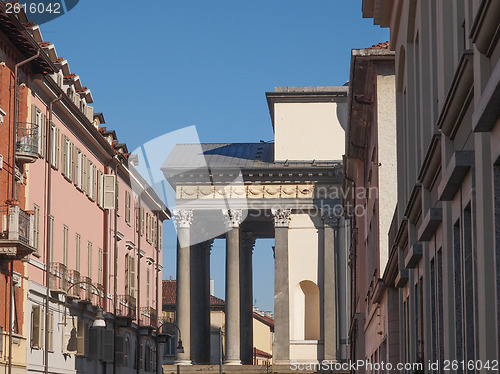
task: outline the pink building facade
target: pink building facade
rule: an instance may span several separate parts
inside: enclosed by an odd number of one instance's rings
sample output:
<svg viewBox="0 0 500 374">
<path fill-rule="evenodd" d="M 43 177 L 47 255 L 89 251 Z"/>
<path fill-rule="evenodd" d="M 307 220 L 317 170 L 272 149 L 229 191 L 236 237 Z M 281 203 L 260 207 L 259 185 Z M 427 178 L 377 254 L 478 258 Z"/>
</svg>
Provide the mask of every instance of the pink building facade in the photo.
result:
<svg viewBox="0 0 500 374">
<path fill-rule="evenodd" d="M 67 61 L 57 55 L 54 45 L 44 41 L 37 25 L 25 24 L 33 38 L 59 69 L 58 73 L 37 76 L 31 83 L 32 90 L 28 102 L 31 120 L 39 127 L 38 147 L 39 159 L 27 167 L 26 208 L 34 212 L 34 253 L 30 256 L 26 266 L 27 294 L 25 321 L 27 328 L 27 372 L 72 373 L 99 373 L 103 372 L 132 373 L 154 372 L 156 368 L 156 340 L 157 312 L 160 307 L 162 267 L 162 222 L 170 217 L 167 209 L 129 162 L 126 144 L 118 143 L 115 132 L 102 127 L 104 120 L 103 114 L 93 114 L 91 91 L 82 85 L 79 77 L 70 71 Z M 98 329 L 91 327 L 102 313 L 106 327 Z"/>
</svg>

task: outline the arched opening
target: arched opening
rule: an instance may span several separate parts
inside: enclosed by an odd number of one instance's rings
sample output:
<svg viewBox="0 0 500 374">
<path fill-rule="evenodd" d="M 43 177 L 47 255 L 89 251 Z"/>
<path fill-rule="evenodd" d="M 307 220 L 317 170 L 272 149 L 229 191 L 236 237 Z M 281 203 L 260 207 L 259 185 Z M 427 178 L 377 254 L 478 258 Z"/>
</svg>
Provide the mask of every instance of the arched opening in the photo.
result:
<svg viewBox="0 0 500 374">
<path fill-rule="evenodd" d="M 304 340 L 320 340 L 320 304 L 319 291 L 318 287 L 314 282 L 310 281 L 300 281 L 300 287 L 303 293 L 304 297 Z"/>
</svg>

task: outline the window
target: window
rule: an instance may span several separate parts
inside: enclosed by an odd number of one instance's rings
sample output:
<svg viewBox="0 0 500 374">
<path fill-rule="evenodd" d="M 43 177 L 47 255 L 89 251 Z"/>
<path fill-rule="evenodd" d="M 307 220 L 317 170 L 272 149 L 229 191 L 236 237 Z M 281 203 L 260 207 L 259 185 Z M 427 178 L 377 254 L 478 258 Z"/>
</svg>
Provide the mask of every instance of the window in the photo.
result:
<svg viewBox="0 0 500 374">
<path fill-rule="evenodd" d="M 66 267 L 68 264 L 68 253 L 69 247 L 68 249 L 69 235 L 69 230 L 68 226 L 64 225 L 63 226 L 63 263 Z"/>
<path fill-rule="evenodd" d="M 158 224 L 158 240 L 157 247 L 158 251 L 162 251 L 163 241 L 163 231 L 162 222 L 159 221 Z"/>
<path fill-rule="evenodd" d="M 69 180 L 72 178 L 72 144 L 67 136 L 63 134 L 62 137 L 62 155 L 61 157 L 62 163 L 61 167 L 63 175 Z"/>
<path fill-rule="evenodd" d="M 75 254 L 75 270 L 80 273 L 80 269 L 81 251 L 81 238 L 80 234 L 77 233 L 76 235 Z"/>
<path fill-rule="evenodd" d="M 38 152 L 41 157 L 45 157 L 46 137 L 46 120 L 45 116 L 41 111 L 41 110 L 34 105 L 32 105 L 32 123 L 37 127 L 38 131 Z"/>
<path fill-rule="evenodd" d="M 40 226 L 40 207 L 35 204 L 33 208 L 34 212 L 34 218 L 33 239 L 33 245 L 36 250 L 36 253 L 38 253 L 39 249 Z"/>
<path fill-rule="evenodd" d="M 49 311 L 48 314 L 48 327 L 47 325 L 48 335 L 47 350 L 53 352 L 53 324 L 54 316 L 52 311 Z"/>
<path fill-rule="evenodd" d="M 99 170 L 98 169 L 97 186 L 97 202 L 98 206 L 102 208 L 103 206 L 103 172 Z"/>
<path fill-rule="evenodd" d="M 60 168 L 59 167 L 59 163 L 60 141 L 60 132 L 58 128 L 52 123 L 51 124 L 50 130 L 51 150 L 51 165 L 56 169 Z"/>
<path fill-rule="evenodd" d="M 88 324 L 82 319 L 78 319 L 77 336 L 77 353 L 75 353 L 79 356 L 85 356 L 87 352 L 87 342 Z"/>
<path fill-rule="evenodd" d="M 125 257 L 125 276 L 126 280 L 125 289 L 125 293 L 130 296 L 135 297 L 135 260 L 134 256 L 127 254 Z"/>
<path fill-rule="evenodd" d="M 130 222 L 131 208 L 130 210 L 131 202 L 131 195 L 129 191 L 125 191 L 125 220 L 130 226 Z"/>
<path fill-rule="evenodd" d="M 39 349 L 43 348 L 44 336 L 44 331 L 43 327 L 44 317 L 43 308 L 39 305 L 35 305 L 32 307 L 31 320 L 31 348 Z"/>
<path fill-rule="evenodd" d="M 49 243 L 49 251 L 50 261 L 53 262 L 54 258 L 54 217 L 51 215 L 49 215 L 49 225 L 48 229 Z"/>
<path fill-rule="evenodd" d="M 92 200 L 94 196 L 94 179 L 95 167 L 91 161 L 89 159 L 88 166 L 88 175 L 87 196 Z"/>
<path fill-rule="evenodd" d="M 82 190 L 82 183 L 83 163 L 83 155 L 80 149 L 76 148 L 76 152 L 75 150 L 76 156 L 75 167 L 74 180 L 75 184 L 78 189 Z"/>
<path fill-rule="evenodd" d="M 87 276 L 90 278 L 92 278 L 92 243 L 89 241 L 87 244 Z"/>
<path fill-rule="evenodd" d="M 103 250 L 104 249 L 100 248 L 98 250 L 98 257 L 99 255 L 98 262 L 98 284 L 103 285 Z"/>
<path fill-rule="evenodd" d="M 147 271 L 146 284 L 146 306 L 149 307 L 150 305 L 150 270 L 148 267 Z"/>
<path fill-rule="evenodd" d="M 146 241 L 149 242 L 150 242 L 150 217 L 149 213 L 146 213 Z"/>
</svg>

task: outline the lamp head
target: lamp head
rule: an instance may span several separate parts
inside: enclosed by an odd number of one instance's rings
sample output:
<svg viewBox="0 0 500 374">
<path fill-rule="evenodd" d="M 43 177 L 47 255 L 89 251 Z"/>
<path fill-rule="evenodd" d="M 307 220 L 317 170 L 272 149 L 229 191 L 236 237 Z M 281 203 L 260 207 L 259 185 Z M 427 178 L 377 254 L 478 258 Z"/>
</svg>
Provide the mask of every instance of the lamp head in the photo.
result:
<svg viewBox="0 0 500 374">
<path fill-rule="evenodd" d="M 177 352 L 180 353 L 184 353 L 184 349 L 182 344 L 182 340 L 180 339 L 179 339 L 177 348 Z"/>
<path fill-rule="evenodd" d="M 98 307 L 97 312 L 97 314 L 92 326 L 95 327 L 101 327 L 105 328 L 106 327 L 106 323 L 103 315 L 103 311 L 101 307 Z"/>
</svg>

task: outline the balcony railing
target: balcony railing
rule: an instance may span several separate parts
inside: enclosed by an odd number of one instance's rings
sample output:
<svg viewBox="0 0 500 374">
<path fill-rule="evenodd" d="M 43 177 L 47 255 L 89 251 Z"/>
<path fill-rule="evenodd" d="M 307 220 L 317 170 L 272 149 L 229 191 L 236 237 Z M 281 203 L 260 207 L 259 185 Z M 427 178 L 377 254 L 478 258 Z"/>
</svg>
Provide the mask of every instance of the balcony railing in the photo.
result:
<svg viewBox="0 0 500 374">
<path fill-rule="evenodd" d="M 29 245 L 33 247 L 33 215 L 24 211 L 14 204 L 9 206 L 0 206 L 0 214 L 2 218 L 1 222 L 0 237 L 2 239 L 17 240 Z"/>
<path fill-rule="evenodd" d="M 117 316 L 120 317 L 126 317 L 131 319 L 135 319 L 136 317 L 136 301 L 135 297 L 128 295 L 119 295 L 117 299 Z"/>
<path fill-rule="evenodd" d="M 69 291 L 68 289 L 67 297 L 75 299 L 79 299 L 80 297 L 80 285 L 77 285 L 73 287 L 70 286 L 77 284 L 80 280 L 80 274 L 78 271 L 74 270 L 68 270 L 67 277 L 67 284 Z"/>
<path fill-rule="evenodd" d="M 39 138 L 38 125 L 31 123 L 25 123 L 19 121 L 17 131 L 16 154 L 16 161 L 23 163 L 31 163 L 38 159 L 39 151 Z"/>
<path fill-rule="evenodd" d="M 141 325 L 144 326 L 151 326 L 156 327 L 156 318 L 157 314 L 156 309 L 155 309 L 151 307 L 144 307 L 140 308 L 140 317 Z"/>
<path fill-rule="evenodd" d="M 67 287 L 68 287 L 67 282 L 67 269 L 65 265 L 61 263 L 55 262 L 50 263 L 50 275 L 49 279 L 50 281 L 49 286 L 52 292 L 66 293 Z"/>
<path fill-rule="evenodd" d="M 86 282 L 81 284 L 80 285 L 80 301 L 84 302 L 91 303 L 93 298 L 93 288 L 88 284 L 84 283 L 88 283 L 92 284 L 93 283 L 91 278 L 87 277 L 81 277 L 81 282 Z"/>
</svg>

